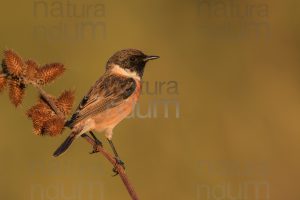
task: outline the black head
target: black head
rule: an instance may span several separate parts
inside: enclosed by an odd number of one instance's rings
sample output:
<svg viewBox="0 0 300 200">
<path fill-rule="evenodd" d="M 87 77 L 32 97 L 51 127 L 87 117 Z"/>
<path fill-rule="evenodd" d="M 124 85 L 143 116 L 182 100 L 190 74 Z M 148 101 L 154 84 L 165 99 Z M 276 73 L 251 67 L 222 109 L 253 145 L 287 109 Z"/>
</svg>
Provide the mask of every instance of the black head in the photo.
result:
<svg viewBox="0 0 300 200">
<path fill-rule="evenodd" d="M 125 49 L 117 52 L 108 60 L 107 64 L 106 69 L 110 69 L 113 65 L 118 65 L 122 68 L 131 72 L 135 72 L 141 77 L 143 76 L 144 68 L 146 64 L 149 60 L 151 60 L 159 58 L 158 56 L 148 56 L 146 55 L 142 52 L 138 50 L 134 49 Z"/>
</svg>

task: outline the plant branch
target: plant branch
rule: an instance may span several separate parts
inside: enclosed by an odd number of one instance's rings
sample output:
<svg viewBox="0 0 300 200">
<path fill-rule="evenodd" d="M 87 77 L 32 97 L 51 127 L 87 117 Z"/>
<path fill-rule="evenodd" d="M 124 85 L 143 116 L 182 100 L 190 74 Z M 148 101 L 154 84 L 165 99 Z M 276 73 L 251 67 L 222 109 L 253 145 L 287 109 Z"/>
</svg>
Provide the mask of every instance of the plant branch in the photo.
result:
<svg viewBox="0 0 300 200">
<path fill-rule="evenodd" d="M 113 156 L 101 146 L 96 143 L 92 138 L 85 134 L 83 137 L 94 149 L 96 146 L 96 150 L 102 154 L 116 169 L 116 170 L 120 176 L 120 177 L 128 192 L 131 197 L 132 200 L 137 200 L 139 199 L 135 191 L 126 174 L 122 166 L 116 162 L 116 160 L 114 156 Z M 59 110 L 54 102 L 44 90 L 40 86 L 36 84 L 31 84 L 36 88 L 37 88 L 40 94 L 49 105 L 54 111 L 57 114 L 61 116 L 63 116 L 63 113 Z"/>
<path fill-rule="evenodd" d="M 94 147 L 96 147 L 96 150 L 102 154 L 113 166 L 115 166 L 118 173 L 132 199 L 133 200 L 138 200 L 138 197 L 126 174 L 122 166 L 116 162 L 116 159 L 108 152 L 101 146 L 96 144 L 96 143 L 92 138 L 87 135 L 84 135 L 83 138 Z"/>
<path fill-rule="evenodd" d="M 52 101 L 52 100 L 42 87 L 37 84 L 33 83 L 30 83 L 36 88 L 37 88 L 40 94 L 43 98 L 49 105 L 52 109 L 58 116 L 63 117 L 64 115 L 58 108 L 55 103 L 55 102 Z"/>
</svg>

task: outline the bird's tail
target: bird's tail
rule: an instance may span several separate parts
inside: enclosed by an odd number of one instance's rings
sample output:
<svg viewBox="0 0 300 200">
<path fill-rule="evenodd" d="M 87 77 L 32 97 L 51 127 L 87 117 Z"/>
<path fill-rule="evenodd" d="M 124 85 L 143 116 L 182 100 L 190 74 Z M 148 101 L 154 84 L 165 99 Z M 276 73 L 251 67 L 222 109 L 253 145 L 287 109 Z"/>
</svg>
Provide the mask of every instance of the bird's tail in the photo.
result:
<svg viewBox="0 0 300 200">
<path fill-rule="evenodd" d="M 66 139 L 58 148 L 53 154 L 54 157 L 57 157 L 66 151 L 70 146 L 76 137 L 76 135 L 71 133 Z"/>
</svg>

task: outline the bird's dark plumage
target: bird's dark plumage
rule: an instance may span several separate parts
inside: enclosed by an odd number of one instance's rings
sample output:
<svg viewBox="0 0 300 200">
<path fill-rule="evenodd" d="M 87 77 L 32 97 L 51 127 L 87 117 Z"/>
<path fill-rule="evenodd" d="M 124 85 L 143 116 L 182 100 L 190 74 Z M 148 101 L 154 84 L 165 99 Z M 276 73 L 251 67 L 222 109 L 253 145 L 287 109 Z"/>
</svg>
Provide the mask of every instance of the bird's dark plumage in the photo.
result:
<svg viewBox="0 0 300 200">
<path fill-rule="evenodd" d="M 60 155 L 65 152 L 72 143 L 73 142 L 75 138 L 75 134 L 70 134 L 64 142 L 59 147 L 53 154 L 54 157 L 56 157 Z"/>
</svg>

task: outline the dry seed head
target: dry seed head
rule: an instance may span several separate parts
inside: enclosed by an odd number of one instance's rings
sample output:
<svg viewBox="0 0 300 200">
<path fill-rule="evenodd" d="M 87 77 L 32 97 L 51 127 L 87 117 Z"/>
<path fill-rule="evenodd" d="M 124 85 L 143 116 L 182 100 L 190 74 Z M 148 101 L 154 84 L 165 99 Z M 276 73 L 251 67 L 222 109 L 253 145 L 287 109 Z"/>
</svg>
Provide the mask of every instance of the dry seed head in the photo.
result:
<svg viewBox="0 0 300 200">
<path fill-rule="evenodd" d="M 38 78 L 38 65 L 35 61 L 31 60 L 28 60 L 24 63 L 27 65 L 26 69 L 27 67 L 26 74 L 26 79 L 30 81 L 36 82 Z"/>
<path fill-rule="evenodd" d="M 48 64 L 40 68 L 39 68 L 38 72 L 39 80 L 39 84 L 43 85 L 51 82 L 59 76 L 65 71 L 63 64 L 57 63 L 51 63 L 53 64 Z"/>
<path fill-rule="evenodd" d="M 5 60 L 6 67 L 9 73 L 15 76 L 21 76 L 25 69 L 25 66 L 21 57 L 19 57 L 16 53 L 11 50 L 7 50 L 4 52 Z"/>
<path fill-rule="evenodd" d="M 28 110 L 27 112 L 27 116 L 32 119 L 34 131 L 36 135 L 42 135 L 42 129 L 46 121 L 49 121 L 54 114 L 54 112 L 50 109 L 48 105 L 40 101 L 40 102 L 35 105 Z"/>
<path fill-rule="evenodd" d="M 71 90 L 67 90 L 63 92 L 57 100 L 56 104 L 57 106 L 61 111 L 62 112 L 66 115 L 70 114 L 70 112 L 72 109 L 75 97 L 75 95 L 74 91 Z"/>
<path fill-rule="evenodd" d="M 64 119 L 57 116 L 53 116 L 53 118 L 52 118 L 46 122 L 43 128 L 43 134 L 45 135 L 56 136 L 62 133 L 62 132 L 64 128 L 65 121 Z"/>
<path fill-rule="evenodd" d="M 10 80 L 9 87 L 9 96 L 10 100 L 16 107 L 21 104 L 24 96 L 25 90 L 25 85 L 21 83 L 20 83 L 16 80 L 12 80 L 11 82 Z"/>
<path fill-rule="evenodd" d="M 39 103 L 30 108 L 27 112 L 27 116 L 31 118 L 35 118 L 37 117 L 41 118 L 45 118 L 45 120 L 49 119 L 54 113 L 49 107 L 49 106 L 44 103 L 40 102 Z"/>
<path fill-rule="evenodd" d="M 37 135 L 42 135 L 42 130 L 44 123 L 43 121 L 38 118 L 32 118 L 33 126 L 34 133 Z"/>
<path fill-rule="evenodd" d="M 1 93 L 6 86 L 7 84 L 7 78 L 3 75 L 5 74 L 0 73 L 0 91 Z"/>
</svg>

